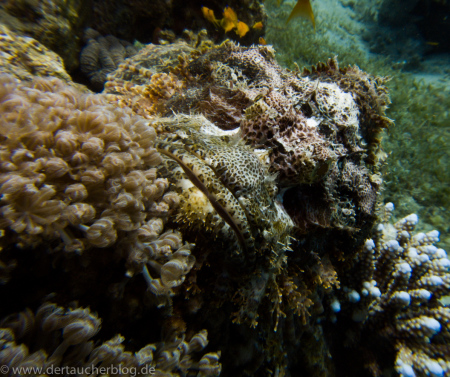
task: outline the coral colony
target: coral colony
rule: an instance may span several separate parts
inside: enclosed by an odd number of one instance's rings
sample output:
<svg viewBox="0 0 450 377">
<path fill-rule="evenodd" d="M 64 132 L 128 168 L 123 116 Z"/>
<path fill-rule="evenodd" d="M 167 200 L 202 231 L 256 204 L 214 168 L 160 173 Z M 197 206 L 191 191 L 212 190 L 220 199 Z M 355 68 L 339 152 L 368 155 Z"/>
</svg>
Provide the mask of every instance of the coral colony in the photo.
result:
<svg viewBox="0 0 450 377">
<path fill-rule="evenodd" d="M 137 368 L 137 375 L 151 375 L 150 369 L 160 376 L 328 376 L 357 375 L 444 376 L 450 374 L 450 309 L 442 303 L 450 288 L 450 263 L 445 251 L 434 245 L 439 239 L 439 232 L 413 233 L 419 219 L 414 214 L 391 223 L 393 205 L 376 202 L 382 186 L 380 132 L 393 123 L 383 113 L 389 102 L 384 78 L 372 76 L 355 67 L 339 67 L 335 58 L 304 71 L 289 71 L 278 66 L 271 46 L 241 47 L 229 41 L 215 47 L 202 32 L 183 41 L 162 45 L 148 45 L 126 60 L 117 60 L 118 69 L 96 73 L 96 57 L 106 40 L 94 35 L 84 54 L 92 78 L 103 75 L 106 81 L 104 94 L 91 94 L 56 78 L 36 77 L 26 82 L 7 74 L 0 75 L 0 180 L 1 278 L 4 297 L 21 297 L 2 309 L 0 363 L 10 366 L 65 367 L 111 366 Z M 110 40 L 121 49 L 124 58 L 126 45 Z"/>
</svg>

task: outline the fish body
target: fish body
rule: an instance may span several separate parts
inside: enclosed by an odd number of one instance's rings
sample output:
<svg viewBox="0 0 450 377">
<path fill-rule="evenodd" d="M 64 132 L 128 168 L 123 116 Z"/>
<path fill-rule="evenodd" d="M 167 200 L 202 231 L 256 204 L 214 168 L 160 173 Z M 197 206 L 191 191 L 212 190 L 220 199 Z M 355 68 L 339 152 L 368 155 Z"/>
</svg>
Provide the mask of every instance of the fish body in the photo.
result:
<svg viewBox="0 0 450 377">
<path fill-rule="evenodd" d="M 201 9 L 202 9 L 203 16 L 209 21 L 213 23 L 217 26 L 219 26 L 219 20 L 215 18 L 215 16 L 213 10 L 203 6 Z"/>
<path fill-rule="evenodd" d="M 239 21 L 238 21 L 235 32 L 236 32 L 237 36 L 238 34 L 240 38 L 241 37 L 245 36 L 248 31 L 250 30 L 248 25 L 246 23 Z"/>
<path fill-rule="evenodd" d="M 267 43 L 263 37 L 260 37 L 259 40 L 259 44 L 263 45 L 267 45 Z"/>
<path fill-rule="evenodd" d="M 234 23 L 234 22 L 227 18 L 223 18 L 220 22 L 221 25 L 225 32 L 228 32 L 235 28 L 236 26 Z"/>
<path fill-rule="evenodd" d="M 224 18 L 230 21 L 234 24 L 237 25 L 238 21 L 237 15 L 233 9 L 227 6 L 224 10 L 223 14 Z"/>
<path fill-rule="evenodd" d="M 313 12 L 311 5 L 310 0 L 298 0 L 295 6 L 292 10 L 291 13 L 288 18 L 287 23 L 293 18 L 298 17 L 303 17 L 308 19 L 312 22 L 315 32 L 315 20 Z"/>
<path fill-rule="evenodd" d="M 255 22 L 255 23 L 252 28 L 257 30 L 261 30 L 263 27 L 263 23 L 261 22 Z"/>
</svg>

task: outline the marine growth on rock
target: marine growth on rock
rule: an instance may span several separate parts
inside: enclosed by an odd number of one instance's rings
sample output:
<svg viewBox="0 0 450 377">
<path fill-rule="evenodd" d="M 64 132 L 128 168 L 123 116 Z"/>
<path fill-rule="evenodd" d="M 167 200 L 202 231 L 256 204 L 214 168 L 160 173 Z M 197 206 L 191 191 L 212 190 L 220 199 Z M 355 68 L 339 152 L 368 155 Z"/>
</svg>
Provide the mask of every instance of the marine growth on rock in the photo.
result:
<svg viewBox="0 0 450 377">
<path fill-rule="evenodd" d="M 288 71 L 278 66 L 271 46 L 241 47 L 229 42 L 214 47 L 199 36 L 196 44 L 147 45 L 108 75 L 104 94 L 85 94 L 55 79 L 38 79 L 25 83 L 3 74 L 0 98 L 0 180 L 1 278 L 0 297 L 22 297 L 10 306 L 2 306 L 0 360 L 8 365 L 73 365 L 82 357 L 83 363 L 120 363 L 153 367 L 163 376 L 222 376 L 239 375 L 266 376 L 340 376 L 349 358 L 341 357 L 343 345 L 364 354 L 354 366 L 356 375 L 380 375 L 380 370 L 395 370 L 403 376 L 447 373 L 448 312 L 440 300 L 449 291 L 449 263 L 445 252 L 433 246 L 438 233 L 411 234 L 418 217 L 411 216 L 389 226 L 390 204 L 382 209 L 377 201 L 382 185 L 383 154 L 379 146 L 381 130 L 392 123 L 383 113 L 389 101 L 383 78 L 373 77 L 355 67 L 340 68 L 335 58 L 304 71 Z M 83 338 L 69 335 L 72 325 L 89 329 Z M 378 335 L 372 339 L 365 335 L 373 330 Z M 27 289 L 38 280 L 39 289 Z M 383 358 L 383 349 L 390 351 L 389 358 Z M 374 226 L 380 217 L 384 225 Z"/>
</svg>

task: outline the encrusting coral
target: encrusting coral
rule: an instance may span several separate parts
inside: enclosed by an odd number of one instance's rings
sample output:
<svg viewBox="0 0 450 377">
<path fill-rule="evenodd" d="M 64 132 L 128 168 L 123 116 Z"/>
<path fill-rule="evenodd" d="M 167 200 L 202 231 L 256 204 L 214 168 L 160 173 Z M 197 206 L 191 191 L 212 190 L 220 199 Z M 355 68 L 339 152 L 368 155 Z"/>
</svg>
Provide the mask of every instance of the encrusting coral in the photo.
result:
<svg viewBox="0 0 450 377">
<path fill-rule="evenodd" d="M 22 80 L 29 80 L 36 76 L 50 76 L 57 77 L 67 82 L 71 82 L 71 79 L 65 70 L 62 60 L 59 56 L 31 37 L 21 36 L 11 31 L 4 25 L 0 25 L 0 51 L 2 52 L 0 58 L 0 68 L 2 73 L 8 73 Z"/>
</svg>

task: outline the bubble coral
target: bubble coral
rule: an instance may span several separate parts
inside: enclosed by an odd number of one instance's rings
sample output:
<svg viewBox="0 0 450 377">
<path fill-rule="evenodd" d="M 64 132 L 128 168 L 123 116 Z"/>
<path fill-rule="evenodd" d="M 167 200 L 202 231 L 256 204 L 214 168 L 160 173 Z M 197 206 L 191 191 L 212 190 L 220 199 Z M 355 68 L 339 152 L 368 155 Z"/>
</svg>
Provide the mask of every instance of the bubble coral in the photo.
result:
<svg viewBox="0 0 450 377">
<path fill-rule="evenodd" d="M 200 371 L 198 375 L 208 377 L 218 376 L 221 370 L 220 353 L 205 353 L 200 357 L 196 356 L 208 345 L 207 331 L 203 330 L 186 339 L 179 339 L 174 342 L 161 342 L 147 345 L 136 352 L 125 351 L 125 338 L 119 334 L 108 340 L 95 346 L 93 340 L 100 330 L 101 320 L 87 308 L 64 308 L 48 302 L 42 305 L 35 314 L 29 309 L 19 313 L 12 314 L 0 322 L 0 343 L 2 347 L 0 354 L 0 362 L 12 368 L 26 367 L 43 368 L 48 371 L 56 367 L 66 367 L 60 370 L 82 370 L 78 368 L 95 371 L 107 370 L 106 376 L 118 374 L 119 369 L 122 373 L 130 373 L 139 376 L 155 374 L 161 375 L 182 376 L 193 371 Z"/>
<path fill-rule="evenodd" d="M 155 168 L 162 160 L 153 146 L 156 134 L 151 125 L 142 118 L 134 116 L 128 110 L 120 110 L 109 104 L 104 97 L 81 93 L 56 79 L 37 79 L 27 84 L 21 84 L 9 76 L 2 75 L 0 135 L 2 139 L 0 177 L 1 187 L 1 228 L 8 232 L 8 236 L 1 239 L 23 246 L 38 244 L 44 240 L 64 240 L 66 250 L 82 250 L 89 247 L 105 247 L 113 245 L 121 234 L 137 230 L 153 217 L 167 218 L 168 213 L 178 204 L 174 194 L 165 202 L 168 184 L 165 179 L 159 178 Z"/>
</svg>

